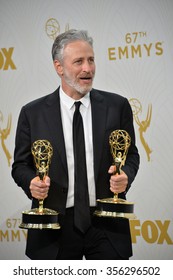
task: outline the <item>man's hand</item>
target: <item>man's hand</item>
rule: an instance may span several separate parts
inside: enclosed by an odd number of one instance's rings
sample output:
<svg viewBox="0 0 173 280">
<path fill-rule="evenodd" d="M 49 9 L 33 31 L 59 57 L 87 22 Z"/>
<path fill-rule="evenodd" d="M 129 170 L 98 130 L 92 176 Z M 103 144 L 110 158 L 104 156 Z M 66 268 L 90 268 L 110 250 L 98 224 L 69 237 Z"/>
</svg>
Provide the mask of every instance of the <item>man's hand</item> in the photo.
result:
<svg viewBox="0 0 173 280">
<path fill-rule="evenodd" d="M 116 171 L 116 166 L 113 166 L 113 165 L 109 168 L 108 173 L 113 175 L 110 178 L 110 190 L 114 193 L 121 193 L 125 191 L 128 184 L 128 178 L 126 174 L 122 171 L 121 170 L 120 174 L 115 174 L 114 176 L 114 174 Z"/>
<path fill-rule="evenodd" d="M 48 193 L 50 185 L 50 179 L 47 175 L 44 180 L 45 181 L 40 180 L 40 179 L 38 176 L 33 179 L 32 180 L 30 184 L 30 188 L 29 186 L 32 196 L 33 197 L 39 200 L 44 200 L 48 195 Z"/>
</svg>

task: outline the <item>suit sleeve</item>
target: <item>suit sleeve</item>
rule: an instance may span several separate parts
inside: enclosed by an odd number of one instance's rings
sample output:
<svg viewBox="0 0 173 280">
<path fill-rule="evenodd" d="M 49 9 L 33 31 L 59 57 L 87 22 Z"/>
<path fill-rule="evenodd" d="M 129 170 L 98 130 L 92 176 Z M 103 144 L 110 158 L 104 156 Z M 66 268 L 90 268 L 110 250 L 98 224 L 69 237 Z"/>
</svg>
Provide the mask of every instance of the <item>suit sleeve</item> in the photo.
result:
<svg viewBox="0 0 173 280">
<path fill-rule="evenodd" d="M 14 161 L 12 165 L 12 176 L 17 185 L 21 187 L 29 198 L 31 199 L 32 197 L 29 188 L 30 182 L 36 175 L 36 171 L 33 163 L 33 159 L 31 151 L 31 141 L 30 128 L 29 121 L 26 115 L 25 111 L 25 107 L 24 106 L 21 110 L 19 117 L 18 122 L 16 133 L 15 144 L 14 157 Z"/>
<path fill-rule="evenodd" d="M 131 144 L 129 148 L 125 164 L 122 168 L 122 169 L 126 174 L 128 177 L 128 185 L 126 191 L 126 193 L 129 189 L 137 173 L 138 172 L 140 159 L 137 147 L 136 146 L 136 141 L 134 128 L 133 121 L 133 115 L 131 107 L 127 99 L 125 97 L 124 107 L 123 105 L 121 120 L 121 128 L 127 131 L 129 134 L 131 138 Z"/>
</svg>

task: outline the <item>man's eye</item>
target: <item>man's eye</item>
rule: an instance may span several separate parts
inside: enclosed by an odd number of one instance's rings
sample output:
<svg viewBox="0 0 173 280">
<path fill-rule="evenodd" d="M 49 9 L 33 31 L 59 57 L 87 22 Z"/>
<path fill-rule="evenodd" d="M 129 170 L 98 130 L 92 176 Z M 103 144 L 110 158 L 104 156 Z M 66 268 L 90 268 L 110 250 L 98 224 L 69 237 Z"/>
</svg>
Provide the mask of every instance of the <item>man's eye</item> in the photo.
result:
<svg viewBox="0 0 173 280">
<path fill-rule="evenodd" d="M 75 61 L 76 64 L 81 64 L 83 62 L 80 60 Z"/>
<path fill-rule="evenodd" d="M 89 61 L 90 63 L 94 63 L 94 58 L 90 58 Z"/>
</svg>

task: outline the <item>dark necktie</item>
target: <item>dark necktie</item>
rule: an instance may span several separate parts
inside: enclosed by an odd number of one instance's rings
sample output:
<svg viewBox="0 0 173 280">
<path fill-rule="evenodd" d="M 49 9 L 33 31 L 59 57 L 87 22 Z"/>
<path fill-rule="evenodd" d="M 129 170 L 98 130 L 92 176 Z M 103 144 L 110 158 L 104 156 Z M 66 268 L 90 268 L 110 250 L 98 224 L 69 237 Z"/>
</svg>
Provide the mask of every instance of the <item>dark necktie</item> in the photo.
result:
<svg viewBox="0 0 173 280">
<path fill-rule="evenodd" d="M 74 185 L 75 183 L 74 190 L 74 223 L 77 228 L 82 232 L 85 233 L 86 231 L 89 227 L 91 223 L 90 218 L 89 200 L 88 189 L 88 184 L 86 166 L 85 145 L 83 125 L 82 117 L 80 113 L 79 108 L 81 104 L 80 100 L 79 102 L 75 102 L 75 110 L 73 118 L 73 135 L 74 157 Z"/>
</svg>

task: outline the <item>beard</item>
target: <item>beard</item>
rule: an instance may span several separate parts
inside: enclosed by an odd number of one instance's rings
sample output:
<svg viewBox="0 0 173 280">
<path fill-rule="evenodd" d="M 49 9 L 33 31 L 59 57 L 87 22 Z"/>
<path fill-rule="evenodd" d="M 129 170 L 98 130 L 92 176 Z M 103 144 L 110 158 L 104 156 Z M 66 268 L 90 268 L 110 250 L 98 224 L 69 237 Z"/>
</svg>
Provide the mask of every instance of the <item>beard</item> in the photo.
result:
<svg viewBox="0 0 173 280">
<path fill-rule="evenodd" d="M 91 85 L 84 85 L 82 86 L 79 84 L 80 83 L 70 77 L 69 76 L 67 73 L 64 73 L 64 79 L 67 84 L 72 88 L 76 90 L 76 91 L 82 95 L 84 95 L 91 91 L 92 87 L 92 83 Z"/>
</svg>

